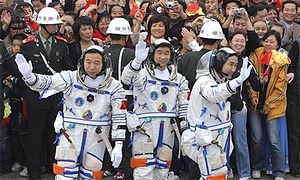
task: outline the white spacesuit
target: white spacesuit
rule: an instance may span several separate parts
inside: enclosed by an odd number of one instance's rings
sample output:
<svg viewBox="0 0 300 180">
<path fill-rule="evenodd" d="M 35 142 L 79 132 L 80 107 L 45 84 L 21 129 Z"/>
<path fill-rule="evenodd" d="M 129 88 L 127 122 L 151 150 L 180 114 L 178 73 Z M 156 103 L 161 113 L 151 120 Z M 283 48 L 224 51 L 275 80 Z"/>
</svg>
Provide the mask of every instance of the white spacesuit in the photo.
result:
<svg viewBox="0 0 300 180">
<path fill-rule="evenodd" d="M 141 55 L 147 55 L 146 43 L 140 42 L 136 48 L 136 58 L 129 64 L 125 67 L 122 76 L 122 81 L 126 84 L 133 84 L 134 108 L 133 113 L 128 113 L 127 120 L 127 126 L 132 135 L 132 149 L 133 157 L 131 160 L 131 167 L 134 168 L 134 179 L 163 180 L 167 178 L 169 168 L 171 164 L 172 154 L 172 150 L 174 142 L 174 125 L 170 122 L 177 116 L 185 119 L 187 111 L 189 90 L 188 87 L 188 82 L 182 74 L 177 73 L 176 63 L 174 63 L 174 53 L 173 48 L 169 42 L 165 40 L 157 40 L 151 45 L 145 67 L 140 70 L 140 63 L 147 57 L 138 57 Z M 167 48 L 170 55 L 163 56 L 156 58 L 168 63 L 163 70 L 158 70 L 156 66 L 162 66 L 162 64 L 158 65 L 161 62 L 154 62 L 156 50 L 161 47 Z"/>
<path fill-rule="evenodd" d="M 237 64 L 237 58 L 234 51 L 229 48 L 223 48 L 221 49 L 208 52 L 199 60 L 197 70 L 197 80 L 192 90 L 188 110 L 187 119 L 191 128 L 184 131 L 182 135 L 182 139 L 183 151 L 194 161 L 198 163 L 202 179 L 226 179 L 227 168 L 226 165 L 228 158 L 233 150 L 233 146 L 231 140 L 231 132 L 232 126 L 230 114 L 230 102 L 227 101 L 227 98 L 234 94 L 236 88 L 249 76 L 247 67 L 248 59 L 244 60 L 244 68 L 239 77 L 228 82 L 228 74 L 224 72 L 223 66 L 230 56 L 235 56 Z M 231 74 L 235 71 L 236 67 L 233 67 Z"/>
<path fill-rule="evenodd" d="M 56 179 L 62 179 L 66 180 L 73 179 L 78 179 L 78 175 L 83 179 L 102 179 L 103 172 L 101 169 L 106 146 L 111 150 L 107 140 L 111 127 L 112 127 L 111 135 L 112 140 L 116 141 L 116 146 L 112 153 L 112 157 L 113 165 L 118 166 L 123 156 L 119 153 L 117 157 L 115 151 L 122 150 L 122 143 L 117 143 L 125 139 L 125 134 L 126 122 L 125 118 L 126 102 L 124 91 L 120 82 L 112 78 L 111 73 L 112 69 L 110 60 L 107 54 L 98 46 L 90 46 L 80 59 L 80 63 L 77 71 L 63 71 L 51 76 L 36 74 L 32 75 L 36 80 L 30 82 L 29 78 L 23 75 L 31 89 L 41 92 L 49 89 L 54 89 L 64 93 L 64 97 L 62 101 L 63 105 L 63 111 L 58 114 L 54 125 L 57 135 L 56 144 L 57 144 L 55 157 L 58 163 L 53 165 L 53 170 L 56 175 Z M 95 52 L 101 54 L 103 63 L 102 69 L 95 80 L 89 77 L 84 68 L 84 63 L 86 54 Z M 17 59 L 21 59 L 19 55 L 16 60 L 19 67 Z"/>
</svg>

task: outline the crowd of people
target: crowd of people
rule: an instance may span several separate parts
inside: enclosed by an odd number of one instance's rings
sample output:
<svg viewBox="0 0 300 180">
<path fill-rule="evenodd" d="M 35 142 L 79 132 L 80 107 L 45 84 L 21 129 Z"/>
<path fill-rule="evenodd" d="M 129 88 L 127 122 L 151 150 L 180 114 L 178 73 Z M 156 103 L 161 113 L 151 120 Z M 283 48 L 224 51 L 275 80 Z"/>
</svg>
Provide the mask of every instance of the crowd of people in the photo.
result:
<svg viewBox="0 0 300 180">
<path fill-rule="evenodd" d="M 1 104 L 0 145 L 0 174 L 19 172 L 20 176 L 32 179 L 41 179 L 42 173 L 53 173 L 56 180 L 87 179 L 100 179 L 112 175 L 114 180 L 121 179 L 177 180 L 182 171 L 188 171 L 188 179 L 217 180 L 233 178 L 236 173 L 239 180 L 260 179 L 263 173 L 269 174 L 276 180 L 284 180 L 286 172 L 295 178 L 300 178 L 300 123 L 299 119 L 300 87 L 300 7 L 297 0 L 136 0 L 59 0 L 0 0 L 1 27 L 0 42 L 0 100 Z"/>
</svg>

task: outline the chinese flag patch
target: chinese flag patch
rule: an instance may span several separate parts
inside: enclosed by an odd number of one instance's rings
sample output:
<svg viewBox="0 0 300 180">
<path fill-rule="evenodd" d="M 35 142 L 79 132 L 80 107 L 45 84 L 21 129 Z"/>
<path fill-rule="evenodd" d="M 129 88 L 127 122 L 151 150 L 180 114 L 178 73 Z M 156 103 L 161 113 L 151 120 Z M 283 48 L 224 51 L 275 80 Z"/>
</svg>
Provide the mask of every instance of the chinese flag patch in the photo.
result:
<svg viewBox="0 0 300 180">
<path fill-rule="evenodd" d="M 127 108 L 127 100 L 122 100 L 120 109 L 126 110 Z"/>
</svg>

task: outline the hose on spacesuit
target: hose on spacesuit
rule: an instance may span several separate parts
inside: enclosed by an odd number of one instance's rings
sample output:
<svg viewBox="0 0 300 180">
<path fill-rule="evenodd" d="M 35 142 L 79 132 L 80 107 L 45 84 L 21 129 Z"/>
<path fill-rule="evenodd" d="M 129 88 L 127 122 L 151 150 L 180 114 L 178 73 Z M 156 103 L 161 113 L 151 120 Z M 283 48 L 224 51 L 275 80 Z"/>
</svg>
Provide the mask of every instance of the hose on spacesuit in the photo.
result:
<svg viewBox="0 0 300 180">
<path fill-rule="evenodd" d="M 112 147 L 110 142 L 106 134 L 103 132 L 101 127 L 99 125 L 95 130 L 96 133 L 100 136 L 103 141 L 104 145 L 105 145 L 110 156 L 112 156 Z"/>
<path fill-rule="evenodd" d="M 178 148 L 178 159 L 180 159 L 181 153 L 181 137 L 177 124 L 175 119 L 173 118 L 172 117 L 170 121 L 172 125 L 178 140 L 178 145 L 179 143 Z"/>
<path fill-rule="evenodd" d="M 75 146 L 70 138 L 68 137 L 71 137 L 67 134 L 65 129 L 61 128 L 60 131 L 60 133 L 64 135 L 64 136 L 70 144 L 72 149 L 73 147 L 75 150 Z"/>
<path fill-rule="evenodd" d="M 142 124 L 137 126 L 136 129 L 136 130 L 142 134 L 147 136 L 148 138 L 147 142 L 148 141 L 149 143 L 151 141 L 151 137 L 147 132 L 146 134 L 146 130 L 143 128 L 146 122 L 145 120 Z"/>
</svg>

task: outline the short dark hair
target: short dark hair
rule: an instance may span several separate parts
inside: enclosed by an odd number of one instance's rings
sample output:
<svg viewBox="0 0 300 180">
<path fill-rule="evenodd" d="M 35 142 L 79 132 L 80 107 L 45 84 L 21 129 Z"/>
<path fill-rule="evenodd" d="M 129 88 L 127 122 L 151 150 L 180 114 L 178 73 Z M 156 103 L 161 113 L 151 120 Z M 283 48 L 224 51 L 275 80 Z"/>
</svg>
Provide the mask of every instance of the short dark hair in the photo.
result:
<svg viewBox="0 0 300 180">
<path fill-rule="evenodd" d="M 202 43 L 205 45 L 211 45 L 215 44 L 216 41 L 220 41 L 221 43 L 221 40 L 219 39 L 213 39 L 201 38 Z"/>
<path fill-rule="evenodd" d="M 257 15 L 259 11 L 264 11 L 262 10 L 266 9 L 266 7 L 260 4 L 261 5 L 251 5 L 248 10 L 248 14 L 249 16 L 253 16 L 253 17 L 257 16 Z"/>
<path fill-rule="evenodd" d="M 11 20 L 8 26 L 8 30 L 10 28 L 12 24 L 19 24 L 21 23 L 24 29 L 27 27 L 26 22 L 24 22 L 20 16 L 19 12 L 17 11 L 13 11 L 11 15 Z"/>
<path fill-rule="evenodd" d="M 123 37 L 126 37 L 124 35 L 112 34 L 109 35 L 112 40 L 119 40 Z"/>
<path fill-rule="evenodd" d="M 33 1 L 39 1 L 43 4 L 45 5 L 46 4 L 46 0 L 31 0 L 31 4 Z"/>
<path fill-rule="evenodd" d="M 195 34 L 197 37 L 197 33 L 195 29 L 189 26 L 184 26 L 181 28 L 179 28 L 175 31 L 177 31 L 176 35 L 178 35 L 176 37 L 179 43 L 183 38 L 183 37 L 181 33 L 183 28 L 185 28 L 189 31 L 192 30 Z"/>
<path fill-rule="evenodd" d="M 279 20 L 279 12 L 276 6 L 272 5 L 268 5 L 266 6 L 265 6 L 267 10 L 268 14 L 271 10 L 275 10 L 277 14 L 277 18 L 276 16 L 277 20 Z"/>
<path fill-rule="evenodd" d="M 274 23 L 276 24 L 272 24 L 270 28 L 270 29 L 275 26 L 281 27 L 283 30 L 283 36 L 285 33 L 285 29 L 283 25 L 279 23 Z"/>
<path fill-rule="evenodd" d="M 81 25 L 88 25 L 92 26 L 92 27 L 95 31 L 95 23 L 90 17 L 86 16 L 83 16 L 79 17 L 79 18 L 75 20 L 75 22 L 73 26 L 73 31 L 76 36 L 79 37 L 79 30 Z"/>
<path fill-rule="evenodd" d="M 15 34 L 12 38 L 12 40 L 23 40 L 27 38 L 28 36 L 26 34 L 22 33 L 18 34 Z"/>
<path fill-rule="evenodd" d="M 106 12 L 102 12 L 104 13 L 99 14 L 96 21 L 97 25 L 102 19 L 106 18 L 112 20 L 112 18 L 110 14 Z"/>
<path fill-rule="evenodd" d="M 267 32 L 263 37 L 263 41 L 265 41 L 269 36 L 274 35 L 278 44 L 278 46 L 277 51 L 281 46 L 281 38 L 280 33 L 274 30 L 271 30 L 267 31 Z"/>
<path fill-rule="evenodd" d="M 122 6 L 118 4 L 114 4 L 112 5 L 111 5 L 108 12 L 109 12 L 110 15 L 112 11 L 113 6 L 114 7 L 121 7 L 123 11 L 124 15 L 125 13 L 125 8 Z"/>
<path fill-rule="evenodd" d="M 78 15 L 73 11 L 66 11 L 64 15 L 66 15 L 71 16 L 74 20 L 75 21 L 78 17 Z"/>
<path fill-rule="evenodd" d="M 169 35 L 170 20 L 166 15 L 160 14 L 154 14 L 150 19 L 148 23 L 148 28 L 147 26 L 148 33 L 147 37 L 149 38 L 151 35 L 151 27 L 154 23 L 163 22 L 163 23 L 165 27 L 165 32 L 164 39 L 168 39 Z"/>
<path fill-rule="evenodd" d="M 247 34 L 243 31 L 235 31 L 229 35 L 228 41 L 231 42 L 234 36 L 238 34 L 240 34 L 244 36 L 246 40 L 247 36 Z"/>
<path fill-rule="evenodd" d="M 61 5 L 62 9 L 63 8 L 65 7 L 59 2 L 50 2 L 48 5 L 48 7 L 53 7 L 53 8 L 58 5 Z"/>
<path fill-rule="evenodd" d="M 296 1 L 292 0 L 287 0 L 283 2 L 281 8 L 282 12 L 283 10 L 285 5 L 289 3 L 291 3 L 295 5 L 296 7 L 296 12 L 298 8 L 298 3 Z"/>
<path fill-rule="evenodd" d="M 146 9 L 145 13 L 146 12 L 147 14 L 150 10 L 149 6 L 151 3 L 151 1 L 149 0 L 143 0 L 139 6 L 140 9 L 144 4 L 149 3 L 147 8 Z"/>
</svg>

